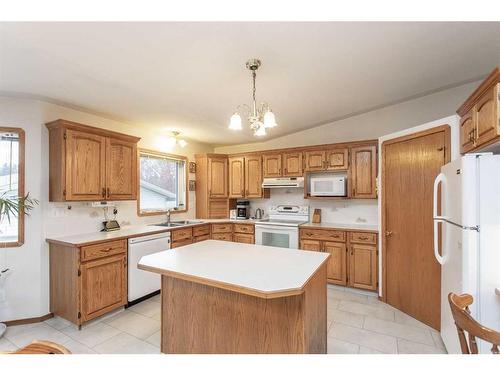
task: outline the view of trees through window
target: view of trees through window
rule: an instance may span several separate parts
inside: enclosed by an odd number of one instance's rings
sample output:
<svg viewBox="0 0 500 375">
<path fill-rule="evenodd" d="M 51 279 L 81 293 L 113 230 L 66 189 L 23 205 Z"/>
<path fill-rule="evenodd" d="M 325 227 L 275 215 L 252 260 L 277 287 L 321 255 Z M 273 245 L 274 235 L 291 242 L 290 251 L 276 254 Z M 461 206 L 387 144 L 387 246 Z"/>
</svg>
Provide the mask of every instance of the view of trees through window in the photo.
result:
<svg viewBox="0 0 500 375">
<path fill-rule="evenodd" d="M 141 211 L 163 211 L 167 209 L 182 206 L 185 200 L 185 185 L 184 180 L 185 174 L 185 161 L 145 153 L 141 153 L 140 158 L 140 207 Z"/>
<path fill-rule="evenodd" d="M 19 165 L 19 135 L 15 133 L 0 133 L 0 196 L 4 198 L 9 198 L 14 199 L 18 197 L 18 183 L 19 177 L 18 173 Z M 13 242 L 17 241 L 18 233 L 18 220 L 12 220 L 9 222 L 6 218 L 2 218 L 0 225 L 0 242 Z"/>
</svg>

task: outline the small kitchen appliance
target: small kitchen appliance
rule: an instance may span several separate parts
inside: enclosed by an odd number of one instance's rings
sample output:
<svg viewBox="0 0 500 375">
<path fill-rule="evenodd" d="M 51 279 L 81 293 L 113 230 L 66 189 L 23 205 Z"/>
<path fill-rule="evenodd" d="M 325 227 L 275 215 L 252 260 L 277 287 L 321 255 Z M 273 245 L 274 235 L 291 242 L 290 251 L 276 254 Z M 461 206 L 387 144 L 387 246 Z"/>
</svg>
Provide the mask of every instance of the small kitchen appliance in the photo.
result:
<svg viewBox="0 0 500 375">
<path fill-rule="evenodd" d="M 247 200 L 238 200 L 237 203 L 236 208 L 237 212 L 236 219 L 239 220 L 245 220 L 249 219 L 250 215 L 250 202 Z"/>
<path fill-rule="evenodd" d="M 323 174 L 321 175 L 311 175 L 309 183 L 310 190 L 309 194 L 312 196 L 347 196 L 347 178 L 345 175 Z"/>
</svg>

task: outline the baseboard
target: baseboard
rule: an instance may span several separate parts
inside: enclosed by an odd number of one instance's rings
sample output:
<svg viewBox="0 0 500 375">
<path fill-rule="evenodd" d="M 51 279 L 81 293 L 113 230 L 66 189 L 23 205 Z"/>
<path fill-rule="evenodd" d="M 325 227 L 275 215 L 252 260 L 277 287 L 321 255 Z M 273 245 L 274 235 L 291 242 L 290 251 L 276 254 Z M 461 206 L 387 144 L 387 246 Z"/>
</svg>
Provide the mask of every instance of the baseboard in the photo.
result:
<svg viewBox="0 0 500 375">
<path fill-rule="evenodd" d="M 14 320 L 2 322 L 8 326 L 12 326 L 25 324 L 29 324 L 36 323 L 44 321 L 53 317 L 55 315 L 52 313 L 48 313 L 48 314 L 38 317 L 29 318 Z"/>
</svg>

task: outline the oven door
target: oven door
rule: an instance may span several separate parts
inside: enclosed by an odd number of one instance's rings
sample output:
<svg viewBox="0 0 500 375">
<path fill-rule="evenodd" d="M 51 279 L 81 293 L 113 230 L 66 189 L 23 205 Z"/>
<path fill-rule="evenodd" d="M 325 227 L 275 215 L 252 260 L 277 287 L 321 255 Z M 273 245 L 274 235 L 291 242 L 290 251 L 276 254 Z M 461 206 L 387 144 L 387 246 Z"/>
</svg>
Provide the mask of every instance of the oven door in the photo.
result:
<svg viewBox="0 0 500 375">
<path fill-rule="evenodd" d="M 298 227 L 285 226 L 267 225 L 263 225 L 255 224 L 255 243 L 259 245 L 281 247 L 285 248 L 298 249 Z"/>
</svg>

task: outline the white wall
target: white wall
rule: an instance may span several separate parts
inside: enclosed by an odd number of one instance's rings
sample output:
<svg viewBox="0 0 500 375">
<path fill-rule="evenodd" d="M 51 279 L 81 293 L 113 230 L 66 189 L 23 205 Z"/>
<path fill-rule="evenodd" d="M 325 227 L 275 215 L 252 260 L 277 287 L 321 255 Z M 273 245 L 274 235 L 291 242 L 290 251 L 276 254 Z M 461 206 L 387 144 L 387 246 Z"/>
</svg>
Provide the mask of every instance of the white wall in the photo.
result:
<svg viewBox="0 0 500 375">
<path fill-rule="evenodd" d="M 382 171 L 382 159 L 383 161 L 382 145 L 385 141 L 396 138 L 419 132 L 443 125 L 450 125 L 451 133 L 450 135 L 451 139 L 451 147 L 450 154 L 451 160 L 454 160 L 460 156 L 459 121 L 459 117 L 456 115 L 453 115 L 436 120 L 417 126 L 397 132 L 386 135 L 379 138 L 379 151 L 378 170 Z M 382 279 L 382 242 L 380 239 L 379 244 L 379 295 L 381 295 L 383 286 Z M 379 191 L 380 193 L 378 199 L 378 223 L 382 224 L 382 209 L 381 202 L 384 186 L 379 179 Z M 378 235 L 382 236 L 384 234 L 381 233 Z"/>
<path fill-rule="evenodd" d="M 48 203 L 48 133 L 44 123 L 61 118 L 142 137 L 138 147 L 148 148 L 180 154 L 187 156 L 190 160 L 194 160 L 194 153 L 213 152 L 212 146 L 191 141 L 184 149 L 167 150 L 165 146 L 168 133 L 158 134 L 147 129 L 107 119 L 79 111 L 43 102 L 16 98 L 0 97 L 0 126 L 20 127 L 26 131 L 26 190 L 40 200 L 40 206 L 35 208 L 31 216 L 26 218 L 25 237 L 25 244 L 21 247 L 16 248 L 0 249 L 0 269 L 10 268 L 11 272 L 5 279 L 3 287 L 6 299 L 0 302 L 0 321 L 20 319 L 41 316 L 49 313 L 48 278 L 48 247 L 44 240 L 48 236 L 58 236 L 99 230 L 102 219 L 102 210 L 91 209 L 87 203 L 72 203 L 69 211 L 68 204 Z M 119 212 L 118 219 L 123 223 L 146 223 L 157 222 L 164 218 L 156 216 L 141 218 L 136 216 L 136 202 L 120 202 L 118 206 Z M 189 201 L 189 213 L 179 214 L 179 218 L 194 218 L 195 207 L 194 192 L 190 192 Z"/>
</svg>

